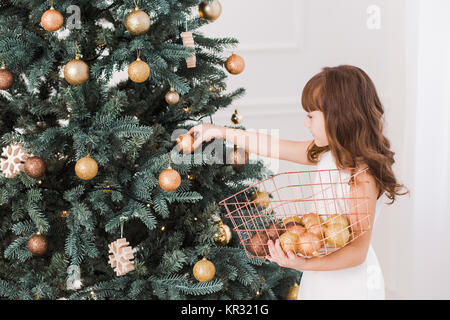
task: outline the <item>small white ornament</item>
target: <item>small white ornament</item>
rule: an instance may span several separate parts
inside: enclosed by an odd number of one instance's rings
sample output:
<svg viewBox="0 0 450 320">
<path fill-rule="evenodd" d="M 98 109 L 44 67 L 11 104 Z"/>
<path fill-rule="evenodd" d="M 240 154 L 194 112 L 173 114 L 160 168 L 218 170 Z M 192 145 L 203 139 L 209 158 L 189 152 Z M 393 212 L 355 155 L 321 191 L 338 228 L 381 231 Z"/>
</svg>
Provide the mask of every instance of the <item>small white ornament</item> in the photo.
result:
<svg viewBox="0 0 450 320">
<path fill-rule="evenodd" d="M 134 261 L 130 261 L 134 258 L 134 252 L 137 251 L 131 248 L 125 238 L 121 238 L 109 244 L 109 253 L 112 253 L 109 256 L 109 263 L 116 273 L 117 276 L 121 276 L 126 274 L 129 272 L 134 270 Z"/>
<path fill-rule="evenodd" d="M 0 167 L 3 174 L 6 178 L 13 178 L 17 176 L 24 168 L 23 162 L 25 162 L 29 156 L 26 151 L 21 144 L 14 144 L 3 148 L 2 157 L 0 161 Z"/>
</svg>

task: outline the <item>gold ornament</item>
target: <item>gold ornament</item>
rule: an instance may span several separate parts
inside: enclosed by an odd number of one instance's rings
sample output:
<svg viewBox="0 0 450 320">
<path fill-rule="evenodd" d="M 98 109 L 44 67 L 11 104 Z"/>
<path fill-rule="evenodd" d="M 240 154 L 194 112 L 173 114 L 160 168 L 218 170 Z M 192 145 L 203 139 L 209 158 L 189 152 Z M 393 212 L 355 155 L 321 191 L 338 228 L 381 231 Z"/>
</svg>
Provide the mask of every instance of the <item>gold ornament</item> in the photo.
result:
<svg viewBox="0 0 450 320">
<path fill-rule="evenodd" d="M 214 278 L 215 272 L 215 267 L 213 263 L 205 258 L 203 258 L 203 259 L 199 261 L 194 265 L 193 270 L 193 274 L 196 279 L 201 282 L 205 282 L 209 281 Z"/>
<path fill-rule="evenodd" d="M 169 105 L 173 105 L 179 102 L 179 94 L 175 91 L 173 87 L 171 87 L 169 92 L 167 92 L 165 96 L 165 100 Z"/>
<path fill-rule="evenodd" d="M 253 192 L 251 199 L 251 201 L 255 203 L 256 206 L 259 206 L 263 208 L 264 209 L 268 207 L 270 203 L 270 198 L 268 193 L 263 191 L 258 191 L 254 193 Z"/>
<path fill-rule="evenodd" d="M 87 156 L 78 160 L 75 166 L 75 171 L 77 176 L 81 179 L 86 180 L 90 180 L 94 178 L 97 175 L 98 171 L 98 166 L 96 161 L 89 156 L 91 155 L 87 155 Z"/>
<path fill-rule="evenodd" d="M 44 29 L 48 31 L 53 32 L 58 30 L 62 27 L 64 20 L 63 15 L 58 11 L 54 9 L 53 4 L 53 0 L 52 0 L 51 4 L 51 8 L 49 10 L 45 11 L 41 17 L 41 24 Z"/>
<path fill-rule="evenodd" d="M 64 68 L 64 76 L 67 82 L 72 85 L 80 85 L 86 82 L 89 78 L 89 68 L 87 64 L 82 60 L 80 60 L 80 56 L 81 55 L 77 54 L 75 59 L 72 60 L 67 63 Z"/>
<path fill-rule="evenodd" d="M 13 85 L 14 81 L 14 76 L 11 72 L 6 69 L 6 66 L 4 61 L 2 57 L 2 64 L 0 70 L 0 90 L 7 90 Z"/>
<path fill-rule="evenodd" d="M 235 111 L 232 116 L 231 119 L 232 123 L 236 125 L 241 123 L 242 119 L 242 118 L 241 114 L 240 116 L 237 109 L 235 109 Z"/>
<path fill-rule="evenodd" d="M 297 300 L 298 296 L 299 289 L 299 285 L 296 283 L 294 285 L 289 288 L 286 298 L 288 300 Z"/>
<path fill-rule="evenodd" d="M 130 34 L 135 35 L 141 35 L 146 33 L 149 29 L 151 24 L 151 20 L 148 14 L 145 12 L 139 9 L 140 8 L 136 5 L 135 9 L 131 12 L 127 14 L 125 21 L 125 25 Z"/>
<path fill-rule="evenodd" d="M 29 239 L 27 243 L 27 246 L 30 252 L 35 256 L 41 256 L 45 254 L 46 253 L 48 244 L 45 236 L 39 233 L 38 233 L 29 238 Z"/>
<path fill-rule="evenodd" d="M 233 52 L 231 56 L 226 60 L 225 65 L 226 68 L 228 72 L 234 75 L 235 75 L 239 74 L 243 72 L 245 68 L 245 62 L 243 58 Z"/>
<path fill-rule="evenodd" d="M 215 243 L 220 246 L 224 246 L 228 244 L 230 241 L 232 237 L 232 233 L 230 227 L 222 222 L 221 220 L 219 223 L 219 231 L 215 238 L 214 239 Z"/>
<path fill-rule="evenodd" d="M 199 13 L 201 17 L 202 18 L 210 21 L 214 21 L 218 19 L 220 16 L 222 11 L 222 7 L 220 2 L 217 0 L 213 0 L 215 1 L 209 2 L 206 1 L 199 4 Z"/>
<path fill-rule="evenodd" d="M 181 135 L 177 138 L 176 142 L 177 144 L 177 148 L 179 152 L 184 154 L 191 153 L 194 151 L 193 145 L 194 141 L 194 139 L 192 135 L 187 133 L 182 135 Z"/>
<path fill-rule="evenodd" d="M 150 68 L 148 64 L 140 59 L 140 50 L 138 50 L 138 55 L 136 60 L 129 65 L 128 70 L 128 74 L 130 79 L 134 82 L 138 83 L 142 83 L 146 81 L 149 78 L 150 74 Z"/>
<path fill-rule="evenodd" d="M 194 174 L 187 174 L 187 179 L 191 181 L 194 181 L 195 180 L 197 176 Z"/>
<path fill-rule="evenodd" d="M 181 177 L 179 173 L 175 170 L 171 168 L 170 163 L 170 157 L 169 159 L 169 164 L 168 168 L 162 171 L 159 176 L 159 184 L 162 189 L 166 191 L 173 191 L 177 189 L 180 186 L 181 182 Z"/>
<path fill-rule="evenodd" d="M 69 211 L 66 210 L 62 210 L 60 214 L 61 219 L 62 218 L 66 218 L 70 215 Z"/>
</svg>

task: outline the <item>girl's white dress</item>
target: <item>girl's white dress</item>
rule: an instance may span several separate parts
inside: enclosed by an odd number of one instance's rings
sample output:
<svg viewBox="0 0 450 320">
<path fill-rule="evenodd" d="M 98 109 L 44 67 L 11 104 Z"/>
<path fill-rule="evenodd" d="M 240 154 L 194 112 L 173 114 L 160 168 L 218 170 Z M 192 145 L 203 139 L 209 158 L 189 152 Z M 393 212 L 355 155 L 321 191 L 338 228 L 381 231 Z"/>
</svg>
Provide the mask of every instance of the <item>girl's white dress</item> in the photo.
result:
<svg viewBox="0 0 450 320">
<path fill-rule="evenodd" d="M 312 299 L 317 300 L 326 299 L 330 300 L 351 299 L 357 300 L 364 299 L 385 299 L 384 279 L 380 265 L 372 246 L 370 246 L 368 252 L 365 262 L 358 266 L 345 269 L 329 271 L 303 271 L 298 296 L 298 300 L 307 300 Z M 331 182 L 348 181 L 351 175 L 345 171 L 340 171 L 341 179 L 338 175 L 331 175 L 328 170 L 316 175 L 316 181 L 327 182 Z M 332 169 L 337 169 L 333 154 L 329 151 L 322 154 L 317 165 L 317 170 Z M 322 201 L 322 208 L 317 210 L 329 214 L 331 210 L 336 210 L 336 207 L 344 206 L 343 200 L 336 206 L 335 201 L 331 200 L 332 204 L 328 205 Z M 327 197 L 338 197 L 345 191 L 340 187 L 347 184 L 339 184 L 338 188 L 329 188 L 325 191 L 330 193 Z M 376 202 L 375 222 L 381 208 L 384 196 L 381 196 Z M 335 186 L 331 184 L 328 186 Z"/>
</svg>

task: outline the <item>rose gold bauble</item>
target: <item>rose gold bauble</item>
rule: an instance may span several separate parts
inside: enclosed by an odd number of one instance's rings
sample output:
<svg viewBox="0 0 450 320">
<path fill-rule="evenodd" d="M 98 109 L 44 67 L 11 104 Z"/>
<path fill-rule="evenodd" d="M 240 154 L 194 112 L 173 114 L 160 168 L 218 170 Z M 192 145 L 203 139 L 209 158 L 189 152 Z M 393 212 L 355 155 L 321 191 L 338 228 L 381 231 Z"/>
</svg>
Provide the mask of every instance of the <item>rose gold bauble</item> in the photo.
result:
<svg viewBox="0 0 450 320">
<path fill-rule="evenodd" d="M 2 66 L 0 69 L 0 90 L 7 90 L 13 85 L 14 81 L 14 76 L 11 72 L 7 70 L 4 64 L 2 64 Z"/>
<path fill-rule="evenodd" d="M 302 216 L 302 224 L 307 228 L 311 227 L 313 225 L 318 224 L 322 224 L 322 221 L 319 215 L 315 213 L 310 212 Z"/>
<path fill-rule="evenodd" d="M 169 92 L 167 92 L 165 96 L 165 100 L 169 105 L 173 105 L 179 102 L 179 98 L 180 98 L 178 93 L 172 88 L 171 88 Z"/>
<path fill-rule="evenodd" d="M 194 265 L 193 270 L 193 274 L 196 279 L 201 282 L 205 282 L 210 281 L 214 277 L 216 269 L 213 263 L 205 258 L 203 258 L 203 259 L 199 261 Z"/>
<path fill-rule="evenodd" d="M 53 32 L 58 30 L 62 27 L 64 19 L 62 14 L 58 11 L 51 7 L 52 8 L 46 11 L 45 11 L 41 17 L 41 24 L 44 29 L 48 31 Z"/>
<path fill-rule="evenodd" d="M 27 243 L 27 246 L 29 250 L 33 255 L 38 256 L 44 255 L 46 253 L 48 244 L 45 236 L 44 236 L 40 234 L 36 234 L 32 236 L 31 236 Z"/>
<path fill-rule="evenodd" d="M 306 232 L 299 236 L 297 247 L 297 252 L 298 252 L 307 257 L 319 256 L 319 251 L 322 245 L 322 241 L 320 241 L 319 237 L 312 233 L 307 231 L 308 232 Z"/>
<path fill-rule="evenodd" d="M 125 25 L 130 34 L 134 35 L 138 35 L 145 34 L 149 29 L 151 24 L 151 20 L 148 14 L 137 7 L 133 10 L 133 11 L 127 14 L 125 21 Z"/>
<path fill-rule="evenodd" d="M 245 63 L 244 59 L 240 56 L 234 53 L 225 61 L 225 66 L 228 72 L 234 75 L 235 75 L 239 74 L 243 72 L 245 68 Z"/>
<path fill-rule="evenodd" d="M 179 173 L 175 170 L 171 168 L 169 168 L 162 171 L 159 176 L 159 184 L 162 189 L 166 191 L 173 191 L 177 189 L 180 186 L 181 182 L 181 177 Z"/>
<path fill-rule="evenodd" d="M 258 257 L 264 257 L 269 254 L 268 246 L 267 243 L 269 239 L 269 238 L 265 231 L 260 231 L 256 233 L 247 241 L 245 246 L 248 251 L 254 255 Z"/>
<path fill-rule="evenodd" d="M 140 59 L 141 58 L 137 58 L 137 60 L 136 60 L 129 65 L 128 70 L 128 74 L 130 79 L 134 82 L 138 83 L 142 83 L 146 81 L 149 77 L 150 75 L 150 68 L 148 64 Z"/>
<path fill-rule="evenodd" d="M 46 169 L 46 165 L 44 161 L 39 157 L 35 156 L 34 156 L 27 158 L 27 159 L 24 164 L 24 172 L 29 176 L 36 179 L 40 177 L 44 174 Z"/>
<path fill-rule="evenodd" d="M 201 17 L 202 18 L 211 21 L 213 21 L 219 18 L 221 14 L 222 10 L 222 8 L 221 3 L 217 0 L 213 0 L 215 1 L 209 2 L 206 1 L 199 4 L 199 13 Z"/>
<path fill-rule="evenodd" d="M 192 153 L 194 150 L 193 143 L 194 145 L 194 139 L 192 135 L 188 134 L 183 134 L 178 137 L 176 141 L 177 143 L 177 148 L 182 154 Z"/>
<path fill-rule="evenodd" d="M 67 82 L 72 85 L 80 85 L 86 82 L 89 78 L 89 68 L 87 64 L 79 58 L 79 55 L 77 55 L 76 58 L 70 61 L 65 65 L 64 70 L 64 76 Z"/>
<path fill-rule="evenodd" d="M 90 180 L 94 178 L 97 175 L 98 171 L 98 167 L 97 162 L 88 155 L 88 156 L 85 157 L 78 160 L 75 166 L 75 170 L 76 174 L 80 179 L 85 180 Z"/>
<path fill-rule="evenodd" d="M 297 246 L 299 242 L 299 235 L 296 233 L 291 232 L 287 231 L 281 235 L 279 239 L 281 247 L 286 253 L 291 252 L 297 253 Z"/>
<path fill-rule="evenodd" d="M 240 168 L 249 162 L 249 155 L 247 151 L 245 149 L 241 148 L 237 148 L 235 147 L 233 151 L 234 152 L 229 152 L 227 156 L 227 164 L 231 164 L 233 168 Z"/>
</svg>

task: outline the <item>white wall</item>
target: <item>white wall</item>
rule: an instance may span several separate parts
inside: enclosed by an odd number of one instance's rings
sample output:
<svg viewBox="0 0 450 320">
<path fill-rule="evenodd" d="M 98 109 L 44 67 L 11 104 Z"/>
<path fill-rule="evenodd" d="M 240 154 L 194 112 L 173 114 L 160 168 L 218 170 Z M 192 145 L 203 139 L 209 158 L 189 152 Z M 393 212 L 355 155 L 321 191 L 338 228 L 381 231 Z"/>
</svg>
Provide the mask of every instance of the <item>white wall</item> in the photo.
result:
<svg viewBox="0 0 450 320">
<path fill-rule="evenodd" d="M 325 66 L 335 66 L 341 64 L 353 64 L 365 70 L 374 81 L 386 111 L 385 135 L 390 139 L 392 149 L 396 152 L 394 170 L 399 181 L 407 185 L 412 192 L 410 196 L 402 197 L 392 206 L 385 205 L 375 227 L 372 241 L 383 269 L 388 299 L 437 298 L 450 299 L 450 276 L 445 272 L 450 266 L 449 255 L 448 220 L 449 214 L 444 209 L 443 193 L 437 206 L 427 206 L 434 193 L 423 195 L 416 201 L 418 193 L 428 192 L 437 186 L 431 183 L 433 179 L 427 179 L 427 172 L 438 158 L 440 168 L 448 168 L 448 157 L 443 159 L 439 146 L 444 140 L 431 140 L 427 128 L 433 127 L 432 116 L 425 107 L 428 92 L 424 85 L 426 80 L 417 82 L 418 76 L 430 76 L 435 65 L 418 64 L 420 51 L 438 65 L 445 52 L 432 54 L 433 50 L 419 51 L 419 40 L 420 0 L 258 0 L 232 1 L 222 0 L 223 13 L 219 19 L 202 29 L 208 36 L 235 37 L 241 41 L 235 52 L 245 58 L 247 66 L 243 74 L 228 77 L 229 90 L 240 87 L 247 88 L 247 95 L 225 110 L 218 112 L 213 118 L 215 124 L 230 125 L 230 116 L 236 107 L 244 117 L 243 124 L 250 129 L 275 129 L 282 139 L 310 140 L 310 134 L 303 124 L 304 116 L 300 101 L 302 89 L 308 80 Z M 428 6 L 427 19 L 436 14 L 436 19 L 445 19 L 445 11 L 438 6 L 449 5 L 447 0 L 427 0 Z M 369 29 L 367 23 L 370 16 L 366 10 L 373 5 L 377 5 L 381 13 L 381 29 Z M 275 172 L 309 169 L 300 165 L 283 161 L 272 161 L 268 163 Z M 428 32 L 433 28 L 441 28 L 439 36 L 448 38 L 447 24 L 437 22 L 428 26 Z M 431 158 L 425 161 L 424 152 L 433 142 L 437 143 Z M 448 191 L 449 172 L 440 170 L 448 178 L 439 180 Z M 439 225 L 434 222 L 431 215 L 436 212 L 440 215 Z M 427 43 L 433 46 L 439 43 L 434 38 Z M 443 114 L 441 105 L 439 115 L 449 118 L 448 112 Z M 434 171 L 432 177 L 439 178 L 439 171 Z M 423 95 L 418 99 L 417 92 Z M 429 121 L 427 126 L 423 117 Z"/>
</svg>

